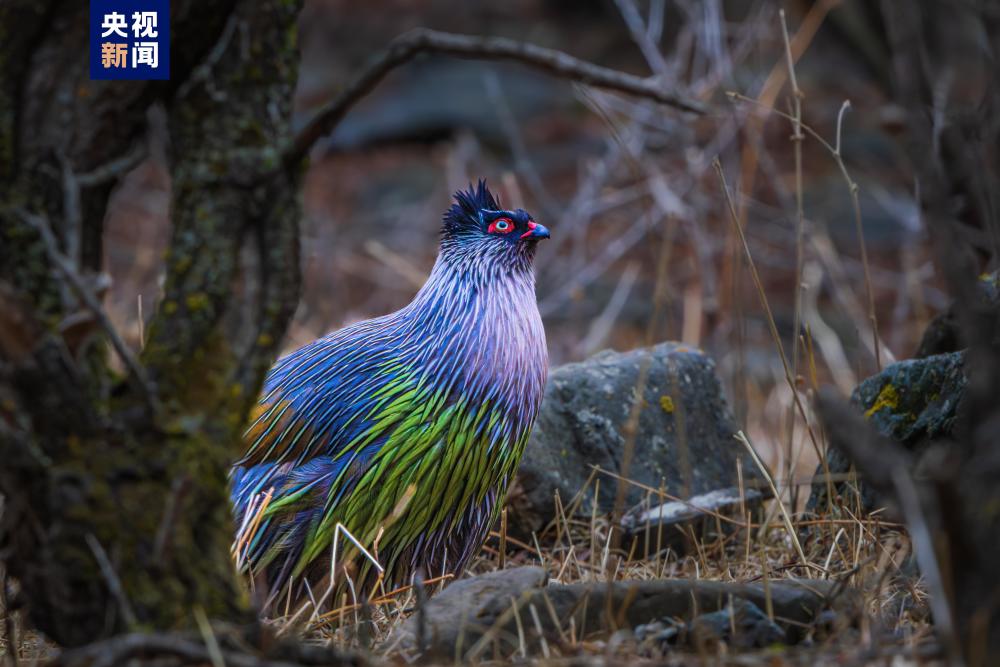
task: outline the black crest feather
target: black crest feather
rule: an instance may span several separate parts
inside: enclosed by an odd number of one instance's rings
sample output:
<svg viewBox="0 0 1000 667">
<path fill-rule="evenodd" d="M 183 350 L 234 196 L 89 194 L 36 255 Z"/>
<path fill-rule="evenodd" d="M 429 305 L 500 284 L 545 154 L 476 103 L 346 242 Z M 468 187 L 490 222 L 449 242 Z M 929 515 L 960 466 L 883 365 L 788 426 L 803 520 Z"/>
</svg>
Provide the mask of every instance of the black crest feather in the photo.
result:
<svg viewBox="0 0 1000 667">
<path fill-rule="evenodd" d="M 485 179 L 480 179 L 475 187 L 470 183 L 468 190 L 459 190 L 454 195 L 455 201 L 445 213 L 443 231 L 445 235 L 461 234 L 462 231 L 477 227 L 479 223 L 479 211 L 484 210 L 501 210 L 501 205 L 487 187 Z"/>
</svg>

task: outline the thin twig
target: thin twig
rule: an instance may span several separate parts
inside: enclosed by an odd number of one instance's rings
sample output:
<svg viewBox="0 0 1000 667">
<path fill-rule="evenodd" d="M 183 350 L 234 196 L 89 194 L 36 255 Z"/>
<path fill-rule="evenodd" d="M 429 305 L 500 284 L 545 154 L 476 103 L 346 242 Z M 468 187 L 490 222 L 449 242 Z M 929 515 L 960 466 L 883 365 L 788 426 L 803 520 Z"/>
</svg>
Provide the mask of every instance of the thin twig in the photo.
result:
<svg viewBox="0 0 1000 667">
<path fill-rule="evenodd" d="M 871 327 L 874 346 L 874 353 L 877 369 L 881 370 L 881 356 L 882 352 L 875 309 L 871 277 L 863 228 L 859 196 L 857 183 L 853 180 L 839 151 L 841 124 L 845 107 L 843 104 L 838 115 L 837 146 L 833 146 L 816 131 L 804 123 L 800 125 L 802 130 L 820 143 L 831 155 L 838 167 L 848 187 L 852 201 L 855 223 L 859 244 L 869 310 L 868 315 Z M 781 117 L 794 122 L 794 116 L 735 92 L 728 92 L 727 95 L 732 99 L 749 103 Z"/>
<path fill-rule="evenodd" d="M 627 493 L 627 483 L 623 480 L 628 478 L 642 411 L 646 406 L 645 396 L 649 371 L 653 355 L 651 351 L 643 358 L 639 367 L 632 404 L 622 430 L 624 441 L 619 469 L 619 477 L 615 495 L 613 511 L 616 521 L 622 517 Z M 670 234 L 664 232 L 657 262 L 657 274 L 653 297 L 652 310 L 645 336 L 645 347 L 650 347 L 654 342 L 658 328 L 667 290 L 669 260 L 671 252 Z M 620 547 L 621 531 L 609 531 L 609 539 L 613 541 L 615 549 Z M 679 446 L 683 447 L 687 445 L 682 439 Z"/>
<path fill-rule="evenodd" d="M 513 169 L 523 177 L 535 198 L 541 206 L 542 213 L 548 218 L 555 218 L 563 207 L 547 190 L 541 175 L 529 156 L 528 145 L 521 132 L 516 119 L 501 85 L 499 76 L 494 71 L 488 71 L 483 78 L 483 82 L 502 130 L 507 136 L 514 162 Z M 523 201 L 522 197 L 516 196 L 514 201 Z"/>
<path fill-rule="evenodd" d="M 845 100 L 842 105 L 838 113 L 836 128 L 836 141 L 834 151 L 837 155 L 841 155 L 841 147 L 843 119 L 845 115 L 846 111 L 850 109 L 851 105 L 850 100 Z"/>
<path fill-rule="evenodd" d="M 543 656 L 546 660 L 550 659 L 550 652 L 543 628 L 536 608 L 533 603 L 528 602 L 529 611 L 537 632 Z"/>
<path fill-rule="evenodd" d="M 127 598 L 120 580 L 104 548 L 92 533 L 87 533 L 85 539 L 97 562 L 100 570 L 110 591 L 117 602 L 127 626 L 132 627 L 136 626 L 137 620 Z"/>
<path fill-rule="evenodd" d="M 843 160 L 841 153 L 841 141 L 842 123 L 844 114 L 850 107 L 849 101 L 845 101 L 838 114 L 836 138 L 836 146 L 834 152 L 834 157 L 849 190 L 853 207 L 856 232 L 858 239 L 864 276 L 865 286 L 869 312 L 868 313 L 872 331 L 876 368 L 879 373 L 882 369 L 880 349 L 880 343 L 873 291 L 864 232 L 857 184 L 852 179 Z"/>
<path fill-rule="evenodd" d="M 817 456 L 824 466 L 824 473 L 829 473 L 826 464 L 826 460 L 820 450 L 818 441 L 810 423 L 790 368 L 765 291 L 754 261 L 744 232 L 736 212 L 721 163 L 716 157 L 714 166 L 718 174 L 726 203 L 733 224 L 743 248 L 752 279 L 762 306 L 767 317 L 767 321 L 773 341 L 779 354 L 786 380 L 792 392 L 794 402 L 801 415 Z"/>
<path fill-rule="evenodd" d="M 499 554 L 498 561 L 498 570 L 505 570 L 508 534 L 508 508 L 504 507 L 501 511 L 500 521 L 499 542 L 498 550 Z"/>
<path fill-rule="evenodd" d="M 139 343 L 140 351 L 144 349 L 145 341 L 145 328 L 142 299 L 142 295 L 140 292 L 137 296 L 137 318 L 139 338 Z"/>
<path fill-rule="evenodd" d="M 24 221 L 39 232 L 51 261 L 77 294 L 87 309 L 94 315 L 115 351 L 127 369 L 132 386 L 146 401 L 151 410 L 156 411 L 157 400 L 143 368 L 119 335 L 97 298 L 85 284 L 83 280 L 76 272 L 69 259 L 60 252 L 56 239 L 46 219 L 23 210 L 18 211 Z"/>
<path fill-rule="evenodd" d="M 747 203 L 754 190 L 754 185 L 762 152 L 755 142 L 762 136 L 763 121 L 758 121 L 757 116 L 751 116 L 744 132 L 746 136 L 755 141 L 750 144 L 750 149 L 743 152 L 740 171 L 741 176 L 739 180 L 743 195 L 739 202 L 739 218 L 741 226 L 747 223 Z M 793 63 L 799 59 L 812 42 L 829 12 L 838 4 L 840 0 L 826 0 L 819 2 L 815 2 L 801 22 L 798 30 L 790 42 Z M 762 85 L 755 101 L 768 108 L 772 107 L 788 75 L 788 67 L 781 67 L 777 61 Z M 733 264 L 728 264 L 723 268 L 729 275 L 722 283 L 728 284 L 735 279 Z"/>
<path fill-rule="evenodd" d="M 404 256 L 393 251 L 384 244 L 375 239 L 368 239 L 364 245 L 365 251 L 375 259 L 395 272 L 414 288 L 418 289 L 423 286 L 427 279 L 425 272 L 420 269 Z"/>
<path fill-rule="evenodd" d="M 177 477 L 172 481 L 170 492 L 167 498 L 164 512 L 157 530 L 154 543 L 154 563 L 161 563 L 166 555 L 169 548 L 174 528 L 178 518 L 180 507 L 189 484 L 189 479 L 186 474 Z"/>
<path fill-rule="evenodd" d="M 595 352 L 604 344 L 613 328 L 632 291 L 633 286 L 639 274 L 639 265 L 635 262 L 631 262 L 625 267 L 611 296 L 601 313 L 591 324 L 584 338 L 579 344 L 579 348 L 586 357 Z"/>
<path fill-rule="evenodd" d="M 286 166 L 294 165 L 304 158 L 314 143 L 333 129 L 356 103 L 369 92 L 391 71 L 422 53 L 437 53 L 475 59 L 516 61 L 559 77 L 656 101 L 689 112 L 704 114 L 707 108 L 700 101 L 684 98 L 665 89 L 659 81 L 635 76 L 578 59 L 563 52 L 501 37 L 485 37 L 448 33 L 419 28 L 399 36 L 330 102 L 318 111 L 304 126 L 284 152 L 283 161 Z"/>
<path fill-rule="evenodd" d="M 574 273 L 561 285 L 553 290 L 538 306 L 540 312 L 544 317 L 554 312 L 573 296 L 574 292 L 587 286 L 600 277 L 620 258 L 646 238 L 648 232 L 663 220 L 664 214 L 659 208 L 641 215 L 627 228 L 619 233 L 605 245 L 602 251 L 580 270 Z"/>
<path fill-rule="evenodd" d="M 209 659 L 213 667 L 226 667 L 224 658 L 219 644 L 206 613 L 201 606 L 194 606 L 193 613 L 202 639 L 205 644 Z"/>
<path fill-rule="evenodd" d="M 793 145 L 795 172 L 796 228 L 795 239 L 796 256 L 795 265 L 793 326 L 791 362 L 793 377 L 797 379 L 799 372 L 799 333 L 801 329 L 804 256 L 804 205 L 802 151 L 804 136 L 802 132 L 802 103 L 803 94 L 798 85 L 788 28 L 784 8 L 779 13 L 784 43 L 789 82 L 792 90 L 793 132 L 791 139 Z M 791 477 L 792 473 L 791 465 L 794 458 L 795 412 L 795 405 L 790 403 L 788 413 L 786 466 L 786 476 Z M 793 489 L 791 497 L 793 504 L 796 497 Z"/>
<path fill-rule="evenodd" d="M 74 268 L 79 265 L 81 258 L 81 236 L 83 223 L 80 199 L 80 185 L 69 158 L 60 151 L 58 157 L 60 164 L 63 189 L 63 204 L 64 236 L 66 251 L 65 255 Z"/>
<path fill-rule="evenodd" d="M 239 13 L 232 12 L 217 41 L 205 59 L 193 70 L 191 74 L 181 85 L 176 94 L 177 99 L 183 98 L 199 83 L 204 82 L 210 86 L 212 82 L 212 71 L 215 66 L 222 58 L 236 31 Z"/>
<path fill-rule="evenodd" d="M 744 445 L 759 470 L 769 485 L 777 503 L 785 525 L 786 530 L 800 560 L 803 565 L 811 565 L 804 553 L 787 510 L 770 473 L 749 439 L 741 430 L 733 436 Z"/>
<path fill-rule="evenodd" d="M 634 41 L 642 53 L 645 60 L 658 76 L 664 77 L 669 71 L 670 67 L 658 47 L 654 35 L 650 35 L 650 29 L 656 27 L 655 23 L 651 21 L 648 26 L 642 19 L 637 6 L 633 0 L 615 0 L 618 9 Z"/>
<path fill-rule="evenodd" d="M 99 166 L 91 171 L 76 176 L 76 183 L 81 188 L 91 188 L 108 183 L 127 173 L 140 164 L 149 156 L 149 151 L 145 143 L 135 143 L 127 153 L 104 164 Z"/>
</svg>

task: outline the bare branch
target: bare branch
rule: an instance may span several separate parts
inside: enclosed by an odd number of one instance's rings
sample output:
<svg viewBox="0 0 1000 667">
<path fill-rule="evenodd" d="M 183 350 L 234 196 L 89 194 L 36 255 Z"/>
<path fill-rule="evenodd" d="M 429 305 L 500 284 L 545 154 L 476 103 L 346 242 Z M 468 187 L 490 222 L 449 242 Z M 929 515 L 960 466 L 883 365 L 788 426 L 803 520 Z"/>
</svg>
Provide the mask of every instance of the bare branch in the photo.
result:
<svg viewBox="0 0 1000 667">
<path fill-rule="evenodd" d="M 77 175 L 76 180 L 77 185 L 82 188 L 95 187 L 109 183 L 117 179 L 139 165 L 150 154 L 145 143 L 137 142 L 125 154 L 106 163 L 86 173 Z"/>
<path fill-rule="evenodd" d="M 154 634 L 133 633 L 121 635 L 77 649 L 63 652 L 52 664 L 64 667 L 108 667 L 128 662 L 132 660 L 157 658 L 169 665 L 184 665 L 207 664 L 211 662 L 211 656 L 205 644 L 185 635 L 160 633 Z M 296 662 L 278 661 L 239 651 L 227 650 L 222 652 L 225 664 L 234 667 L 294 667 Z M 337 664 L 337 656 L 331 652 L 325 656 L 327 664 Z"/>
<path fill-rule="evenodd" d="M 46 219 L 23 210 L 17 211 L 24 221 L 39 232 L 47 252 L 54 266 L 70 285 L 86 308 L 92 313 L 106 334 L 110 343 L 128 370 L 133 385 L 151 408 L 155 407 L 156 399 L 143 368 L 119 335 L 96 297 L 76 272 L 70 260 L 60 252 L 56 239 Z"/>
<path fill-rule="evenodd" d="M 370 91 L 391 71 L 422 53 L 437 53 L 472 59 L 515 61 L 573 81 L 649 99 L 689 112 L 704 114 L 707 108 L 699 101 L 685 98 L 665 90 L 661 82 L 654 78 L 644 78 L 607 68 L 578 59 L 563 52 L 501 37 L 484 37 L 441 32 L 425 29 L 417 29 L 399 36 L 332 100 L 309 120 L 284 152 L 284 164 L 293 165 L 303 158 L 314 143 L 333 129 L 353 106 Z"/>
<path fill-rule="evenodd" d="M 86 533 L 85 538 L 87 543 L 96 559 L 101 572 L 110 591 L 117 601 L 125 622 L 131 627 L 136 626 L 136 618 L 122 586 L 121 581 L 114 569 L 110 559 L 103 547 L 92 533 Z"/>
</svg>

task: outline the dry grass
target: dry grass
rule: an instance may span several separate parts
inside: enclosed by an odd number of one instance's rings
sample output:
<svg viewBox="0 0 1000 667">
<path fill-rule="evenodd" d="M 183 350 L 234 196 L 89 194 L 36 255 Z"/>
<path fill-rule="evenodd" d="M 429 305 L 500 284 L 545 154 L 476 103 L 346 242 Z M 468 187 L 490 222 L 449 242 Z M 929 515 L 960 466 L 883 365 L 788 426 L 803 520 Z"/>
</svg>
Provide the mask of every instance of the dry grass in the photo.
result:
<svg viewBox="0 0 1000 667">
<path fill-rule="evenodd" d="M 821 517 L 801 512 L 790 514 L 792 528 L 801 539 L 803 562 L 784 523 L 759 518 L 775 514 L 770 510 L 750 516 L 709 515 L 708 530 L 698 536 L 691 533 L 683 554 L 671 549 L 652 549 L 650 557 L 638 557 L 636 542 L 612 549 L 613 520 L 588 501 L 595 497 L 598 485 L 618 482 L 614 474 L 596 470 L 587 487 L 565 504 L 555 498 L 557 519 L 529 542 L 493 531 L 478 558 L 468 567 L 467 576 L 528 564 L 545 567 L 551 584 L 661 579 L 667 577 L 732 582 L 767 582 L 790 578 L 818 578 L 841 582 L 859 594 L 863 612 L 854 617 L 845 614 L 810 631 L 807 641 L 797 646 L 738 653 L 720 645 L 711 656 L 682 652 L 661 654 L 656 646 L 645 645 L 621 633 L 611 637 L 580 635 L 573 627 L 562 628 L 566 641 L 544 646 L 549 655 L 533 655 L 524 646 L 517 652 L 544 664 L 583 656 L 609 663 L 664 659 L 678 664 L 708 660 L 709 664 L 833 664 L 848 658 L 853 664 L 880 663 L 886 654 L 896 656 L 897 664 L 908 664 L 908 657 L 923 656 L 934 649 L 925 590 L 919 577 L 906 569 L 911 543 L 899 524 L 883 519 L 879 513 L 866 516 L 849 497 L 839 497 L 840 504 Z M 419 591 L 411 585 L 377 592 L 366 605 L 353 604 L 347 599 L 315 609 L 309 604 L 266 622 L 281 634 L 297 634 L 306 641 L 369 652 L 376 663 L 407 662 L 388 641 L 392 628 L 416 609 Z M 18 640 L 20 661 L 36 660 L 49 649 L 29 633 Z M 652 507 L 673 497 L 660 491 L 647 488 L 644 504 Z M 427 592 L 437 592 L 451 577 L 439 577 L 423 582 Z M 7 629 L 0 638 L 0 654 L 7 654 Z M 654 528 L 647 544 L 661 543 Z"/>
<path fill-rule="evenodd" d="M 661 579 L 667 577 L 732 582 L 768 582 L 795 577 L 834 580 L 857 593 L 862 607 L 856 617 L 841 609 L 838 616 L 809 629 L 807 641 L 795 647 L 773 647 L 764 651 L 735 653 L 722 646 L 712 656 L 680 653 L 660 654 L 658 649 L 620 633 L 612 637 L 580 635 L 575 627 L 562 627 L 564 641 L 543 645 L 544 654 L 532 655 L 524 645 L 508 658 L 525 657 L 542 661 L 585 656 L 606 661 L 707 659 L 744 664 L 766 660 L 770 664 L 796 664 L 803 659 L 818 664 L 848 657 L 862 663 L 892 654 L 901 660 L 934 651 L 925 591 L 918 576 L 907 570 L 911 542 L 899 524 L 882 519 L 880 513 L 864 516 L 855 500 L 840 496 L 838 506 L 822 516 L 788 512 L 792 535 L 784 522 L 760 519 L 773 515 L 778 501 L 772 499 L 769 510 L 740 517 L 709 513 L 708 529 L 697 536 L 691 531 L 684 554 L 668 548 L 652 548 L 649 557 L 639 557 L 637 541 L 613 548 L 613 519 L 590 503 L 600 484 L 617 483 L 617 475 L 597 469 L 588 486 L 566 504 L 555 498 L 556 520 L 527 543 L 500 532 L 492 532 L 479 557 L 468 567 L 467 576 L 528 564 L 545 567 L 551 584 Z M 419 592 L 412 585 L 389 591 L 379 589 L 364 606 L 345 599 L 317 610 L 309 602 L 270 622 L 280 634 L 298 633 L 308 641 L 369 652 L 377 662 L 413 659 L 399 654 L 389 637 L 393 627 L 417 608 Z M 669 494 L 646 488 L 645 505 L 654 506 L 672 498 Z M 427 580 L 423 586 L 432 593 L 447 583 L 447 576 Z M 646 543 L 656 545 L 666 541 L 653 530 Z M 777 480 L 786 490 L 790 484 Z"/>
</svg>

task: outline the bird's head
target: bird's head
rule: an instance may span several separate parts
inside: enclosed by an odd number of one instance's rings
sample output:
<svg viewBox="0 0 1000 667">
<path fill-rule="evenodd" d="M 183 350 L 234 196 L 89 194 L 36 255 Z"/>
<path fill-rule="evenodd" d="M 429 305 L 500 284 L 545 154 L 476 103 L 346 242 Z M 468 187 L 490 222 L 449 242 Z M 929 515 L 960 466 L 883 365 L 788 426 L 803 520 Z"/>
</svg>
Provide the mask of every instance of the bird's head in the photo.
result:
<svg viewBox="0 0 1000 667">
<path fill-rule="evenodd" d="M 454 196 L 455 202 L 444 214 L 442 229 L 441 246 L 442 255 L 452 259 L 477 258 L 496 261 L 514 267 L 530 268 L 538 240 L 549 238 L 549 229 L 534 221 L 531 215 L 522 209 L 509 210 L 502 207 L 486 186 L 485 181 L 480 180 L 477 187 L 470 184 L 469 189 L 456 192 Z"/>
</svg>

